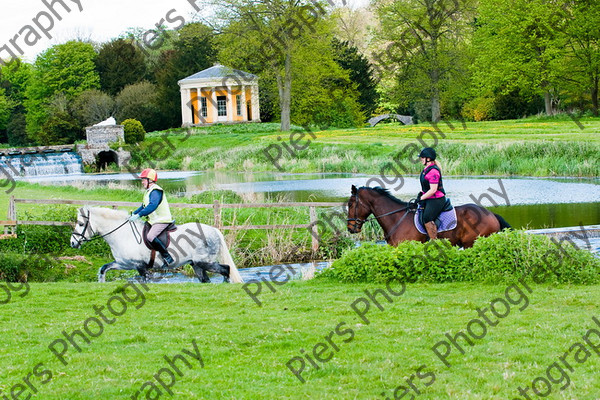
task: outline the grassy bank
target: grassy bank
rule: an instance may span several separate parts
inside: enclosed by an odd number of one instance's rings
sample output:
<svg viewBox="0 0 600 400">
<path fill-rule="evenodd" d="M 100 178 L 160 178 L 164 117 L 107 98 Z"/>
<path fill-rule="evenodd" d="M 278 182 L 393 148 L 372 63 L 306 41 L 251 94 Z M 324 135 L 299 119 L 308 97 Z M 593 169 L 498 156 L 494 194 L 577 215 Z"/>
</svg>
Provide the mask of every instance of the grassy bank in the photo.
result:
<svg viewBox="0 0 600 400">
<path fill-rule="evenodd" d="M 137 150 L 135 159 L 131 164 L 134 170 L 150 164 L 162 169 L 187 170 L 276 171 L 273 159 L 285 172 L 354 172 L 378 174 L 384 166 L 395 159 L 411 173 L 418 173 L 420 167 L 410 162 L 415 150 L 396 156 L 407 145 L 413 144 L 418 148 L 436 143 L 430 134 L 422 134 L 425 129 L 436 133 L 438 143 L 436 147 L 447 175 L 471 175 L 475 174 L 496 175 L 557 176 L 596 176 L 600 174 L 600 161 L 596 155 L 600 152 L 600 119 L 587 118 L 579 121 L 583 129 L 569 118 L 557 119 L 531 119 L 469 123 L 454 122 L 450 125 L 441 122 L 436 128 L 426 123 L 417 125 L 383 124 L 370 128 L 315 131 L 313 140 L 308 134 L 301 138 L 302 128 L 297 127 L 294 140 L 298 140 L 297 146 L 302 147 L 311 141 L 306 149 L 290 154 L 281 143 L 290 146 L 289 133 L 279 133 L 277 124 L 253 124 L 233 126 L 218 126 L 191 129 L 191 137 L 182 130 L 151 133 Z M 271 158 L 264 152 L 268 147 Z M 417 141 L 420 136 L 424 143 Z M 386 174 L 392 174 L 388 168 Z"/>
<path fill-rule="evenodd" d="M 0 241 L 0 279 L 5 275 L 22 277 L 26 275 L 33 281 L 93 281 L 100 266 L 113 260 L 108 246 L 103 239 L 83 244 L 81 249 L 70 249 L 69 242 L 72 231 L 71 227 L 23 226 L 18 227 L 18 238 Z M 342 250 L 352 246 L 353 241 L 347 237 L 335 238 L 335 231 L 330 227 L 319 231 L 320 243 L 319 250 L 313 254 L 311 247 L 311 235 L 307 229 L 290 229 L 225 231 L 225 237 L 237 267 L 250 267 L 290 262 L 338 258 Z M 13 194 L 20 198 L 47 199 L 100 200 L 140 202 L 142 191 L 134 189 L 115 189 L 99 187 L 86 189 L 61 186 L 57 187 L 19 182 Z M 305 207 L 285 207 L 287 208 L 259 209 L 222 209 L 222 225 L 307 224 L 310 220 L 309 210 Z M 49 205 L 17 204 L 17 216 L 18 220 L 33 220 L 75 222 L 79 205 Z M 222 203 L 247 203 L 243 198 L 231 191 L 211 191 L 191 196 L 174 198 L 173 193 L 169 193 L 171 203 L 212 204 L 216 199 Z M 172 214 L 179 225 L 189 222 L 198 222 L 214 225 L 213 209 L 188 209 L 172 208 Z M 45 255 L 68 258 L 54 260 L 53 265 L 42 268 L 34 261 Z M 366 239 L 375 238 L 375 227 L 369 227 L 360 238 Z M 334 222 L 339 232 L 345 232 L 345 220 L 337 217 Z M 9 197 L 0 194 L 0 209 L 7 209 Z M 316 211 L 318 218 L 331 212 L 332 208 L 321 208 Z M 119 277 L 120 273 L 110 273 L 109 279 Z M 20 265 L 18 272 L 11 269 L 16 265 Z M 122 208 L 131 211 L 136 207 Z M 85 259 L 78 260 L 79 255 Z"/>
<path fill-rule="evenodd" d="M 412 382 L 420 393 L 418 399 L 452 399 L 471 400 L 519 398 L 518 386 L 530 388 L 535 377 L 546 376 L 546 369 L 568 351 L 594 324 L 591 316 L 598 316 L 599 286 L 529 286 L 530 292 L 520 284 L 515 287 L 460 284 L 408 284 L 404 294 L 391 297 L 392 304 L 379 295 L 383 311 L 372 305 L 366 316 L 368 324 L 353 311 L 350 305 L 357 299 L 365 296 L 364 290 L 385 289 L 385 286 L 320 282 L 290 282 L 273 293 L 263 288 L 262 307 L 257 307 L 240 285 L 150 285 L 143 298 L 128 288 L 126 294 L 132 299 L 123 315 L 113 317 L 105 308 L 110 298 L 123 295 L 114 284 L 32 284 L 28 295 L 23 298 L 15 295 L 11 302 L 2 306 L 0 389 L 4 394 L 20 382 L 25 396 L 33 391 L 22 382 L 39 363 L 43 364 L 28 378 L 41 399 L 131 399 L 145 382 L 152 382 L 163 392 L 161 398 L 171 398 L 153 376 L 162 368 L 170 368 L 163 356 L 182 354 L 190 361 L 190 368 L 182 360 L 176 361 L 181 372 L 172 387 L 173 399 L 373 399 L 394 398 L 393 393 L 399 386 L 408 387 L 407 381 L 421 365 L 421 375 L 434 374 L 422 379 L 414 377 Z M 590 399 L 600 390 L 596 372 L 600 366 L 600 360 L 590 348 L 588 356 L 581 349 L 576 362 L 572 351 L 566 358 L 574 369 L 552 370 L 551 398 Z M 491 322 L 498 321 L 496 326 L 488 326 L 484 337 L 472 340 L 472 347 L 464 342 L 464 354 L 453 348 L 446 360 L 451 365 L 447 368 L 431 348 L 451 334 L 466 332 L 469 321 L 478 318 L 477 308 L 488 308 L 495 298 L 509 299 L 512 303 L 506 316 L 500 320 L 487 312 Z M 330 358 L 327 362 L 317 362 L 318 370 L 307 361 L 301 376 L 307 383 L 301 383 L 285 365 L 293 357 L 301 357 L 304 348 L 314 361 L 313 350 L 318 343 L 321 359 Z M 81 330 L 90 341 L 75 336 L 80 352 L 69 345 L 64 355 L 66 366 L 48 349 L 50 344 L 77 329 Z M 102 334 L 89 338 L 83 326 L 85 320 L 96 315 L 93 306 L 103 306 L 106 317 L 116 319 L 110 324 L 104 323 Z M 193 340 L 205 366 L 183 353 L 183 348 L 194 354 Z M 335 328 L 343 322 L 340 330 L 351 329 L 353 334 L 336 335 Z M 98 325 L 90 322 L 91 332 L 98 332 Z M 480 336 L 481 326 L 474 326 L 473 333 Z M 339 350 L 326 343 L 328 335 Z M 401 294 L 400 287 L 392 285 L 392 289 Z M 64 348 L 58 343 L 53 347 L 60 351 Z M 168 383 L 168 374 L 163 371 L 163 379 Z M 496 302 L 498 312 L 505 310 Z"/>
</svg>

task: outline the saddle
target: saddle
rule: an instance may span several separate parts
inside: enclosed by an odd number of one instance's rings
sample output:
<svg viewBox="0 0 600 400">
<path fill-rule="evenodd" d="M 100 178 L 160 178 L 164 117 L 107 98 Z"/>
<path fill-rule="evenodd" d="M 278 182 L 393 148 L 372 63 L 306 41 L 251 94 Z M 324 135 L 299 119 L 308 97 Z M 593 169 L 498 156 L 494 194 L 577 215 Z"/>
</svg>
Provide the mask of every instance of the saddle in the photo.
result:
<svg viewBox="0 0 600 400">
<path fill-rule="evenodd" d="M 456 211 L 452 205 L 450 199 L 447 197 L 444 206 L 440 214 L 436 219 L 435 222 L 438 229 L 438 232 L 442 232 L 450 230 L 455 229 L 457 225 Z M 415 214 L 414 223 L 418 231 L 424 234 L 428 234 L 422 222 L 422 211 L 423 211 L 420 207 Z"/>
<path fill-rule="evenodd" d="M 173 221 L 158 235 L 158 239 L 167 247 L 169 246 L 170 242 L 170 232 L 176 231 L 177 227 Z M 161 249 L 159 249 L 154 247 L 154 244 L 148 241 L 147 235 L 152 225 L 147 222 L 144 225 L 142 236 L 145 244 L 148 249 L 157 251 Z"/>
</svg>

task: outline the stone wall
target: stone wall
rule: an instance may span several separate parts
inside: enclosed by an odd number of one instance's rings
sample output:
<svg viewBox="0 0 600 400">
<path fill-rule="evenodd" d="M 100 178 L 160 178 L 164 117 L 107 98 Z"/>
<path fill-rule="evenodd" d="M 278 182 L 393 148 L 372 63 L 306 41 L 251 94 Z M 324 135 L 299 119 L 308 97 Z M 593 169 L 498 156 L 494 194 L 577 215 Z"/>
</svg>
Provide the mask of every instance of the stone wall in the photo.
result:
<svg viewBox="0 0 600 400">
<path fill-rule="evenodd" d="M 105 126 L 96 126 L 86 127 L 87 144 L 83 145 L 77 145 L 77 151 L 81 156 L 83 164 L 88 165 L 93 165 L 97 163 L 97 157 L 100 152 L 107 151 L 116 153 L 118 167 L 126 166 L 131 154 L 121 148 L 117 150 L 112 150 L 108 144 L 119 142 L 124 142 L 124 129 L 123 125 L 107 125 Z"/>
<path fill-rule="evenodd" d="M 87 143 L 92 146 L 97 145 L 104 145 L 115 142 L 124 141 L 124 129 L 123 125 L 112 125 L 108 126 L 96 126 L 86 127 L 86 131 Z"/>
</svg>

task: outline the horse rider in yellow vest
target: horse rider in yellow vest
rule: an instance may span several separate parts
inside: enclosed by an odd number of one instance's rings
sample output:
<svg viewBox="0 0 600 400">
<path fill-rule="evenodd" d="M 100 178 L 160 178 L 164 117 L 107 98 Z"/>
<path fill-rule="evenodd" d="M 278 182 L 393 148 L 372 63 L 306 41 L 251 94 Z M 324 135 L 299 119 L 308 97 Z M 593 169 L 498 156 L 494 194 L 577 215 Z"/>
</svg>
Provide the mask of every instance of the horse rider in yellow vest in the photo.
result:
<svg viewBox="0 0 600 400">
<path fill-rule="evenodd" d="M 157 172 L 153 169 L 144 169 L 139 177 L 146 191 L 144 195 L 142 205 L 130 216 L 129 220 L 134 221 L 142 217 L 147 217 L 151 227 L 147 235 L 147 239 L 155 246 L 165 261 L 164 268 L 175 261 L 169 253 L 165 244 L 161 242 L 158 237 L 173 221 L 167 199 L 163 189 L 156 183 L 158 178 Z"/>
</svg>

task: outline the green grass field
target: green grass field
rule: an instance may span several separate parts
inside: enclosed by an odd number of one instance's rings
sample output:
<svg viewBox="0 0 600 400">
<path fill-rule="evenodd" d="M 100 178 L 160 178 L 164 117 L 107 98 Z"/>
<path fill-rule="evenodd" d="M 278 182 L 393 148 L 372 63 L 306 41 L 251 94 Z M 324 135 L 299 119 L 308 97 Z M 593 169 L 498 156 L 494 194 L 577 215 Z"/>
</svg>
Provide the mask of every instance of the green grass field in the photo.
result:
<svg viewBox="0 0 600 400">
<path fill-rule="evenodd" d="M 600 367 L 600 325 L 591 318 L 599 316 L 600 286 L 518 284 L 514 286 L 471 283 L 431 284 L 408 284 L 403 293 L 399 285 L 345 284 L 322 279 L 289 282 L 272 290 L 262 283 L 259 308 L 242 285 L 154 284 L 123 289 L 124 281 L 105 284 L 89 283 L 100 264 L 109 258 L 104 247 L 76 250 L 66 249 L 64 255 L 85 255 L 87 260 L 63 260 L 56 275 L 69 282 L 29 283 L 29 294 L 23 285 L 0 283 L 0 399 L 246 399 L 457 399 L 462 400 L 528 399 L 518 391 L 520 386 L 531 399 L 540 398 L 589 400 L 600 398 L 600 384 L 596 376 Z M 448 133 L 446 124 L 439 125 L 445 135 L 438 147 L 447 174 L 463 174 L 597 176 L 600 172 L 600 119 L 582 119 L 583 131 L 569 118 L 469 123 L 465 131 L 457 121 Z M 377 173 L 402 147 L 415 142 L 427 124 L 406 127 L 388 123 L 371 129 L 317 131 L 315 141 L 296 157 L 280 157 L 283 170 L 295 172 L 350 172 Z M 184 142 L 182 132 L 169 136 L 177 145 L 175 151 L 156 167 L 169 169 L 243 171 L 275 171 L 275 167 L 265 158 L 263 150 L 270 144 L 279 143 L 276 124 L 200 128 Z M 139 202 L 141 191 L 104 188 L 53 187 L 19 183 L 12 194 L 20 198 L 105 199 Z M 53 231 L 37 228 L 11 244 L 5 241 L 0 250 L 21 256 L 32 255 L 32 248 L 52 247 Z M 31 217 L 55 213 L 69 218 L 63 209 L 24 207 L 18 208 Z M 151 133 L 142 147 L 160 140 L 161 133 Z M 9 197 L 0 190 L 0 210 L 6 210 Z M 175 362 L 180 374 L 167 362 L 177 355 L 186 357 Z M 265 238 L 246 238 L 256 246 Z M 256 293 L 258 285 L 252 284 L 245 288 Z M 281 235 L 280 242 L 292 241 Z"/>
<path fill-rule="evenodd" d="M 320 172 L 378 173 L 408 146 L 415 146 L 398 159 L 408 173 L 419 173 L 419 166 L 410 162 L 421 147 L 436 145 L 446 175 L 469 175 L 596 176 L 600 174 L 600 162 L 596 156 L 600 149 L 600 118 L 588 118 L 575 122 L 567 117 L 559 118 L 533 118 L 520 120 L 464 123 L 455 120 L 449 124 L 442 122 L 435 127 L 428 123 L 406 126 L 397 123 L 381 124 L 373 128 L 333 129 L 308 133 L 298 126 L 293 135 L 279 132 L 277 124 L 254 124 L 231 126 L 214 126 L 206 128 L 193 128 L 190 135 L 181 129 L 149 134 L 131 167 L 134 171 L 150 165 L 160 169 L 191 170 Z M 290 142 L 292 138 L 300 150 L 294 152 Z"/>
<path fill-rule="evenodd" d="M 168 387 L 172 379 L 162 367 L 173 371 L 177 381 L 169 388 L 177 399 L 374 399 L 395 398 L 442 399 L 519 399 L 518 386 L 531 387 L 533 379 L 543 377 L 551 383 L 551 399 L 595 399 L 600 390 L 597 374 L 600 363 L 597 353 L 581 339 L 594 324 L 591 317 L 598 316 L 599 287 L 530 285 L 529 290 L 520 283 L 515 287 L 462 284 L 408 284 L 403 294 L 399 284 L 389 286 L 398 296 L 389 293 L 391 304 L 379 293 L 380 311 L 364 290 L 386 289 L 384 285 L 341 284 L 318 280 L 288 283 L 272 293 L 264 286 L 259 308 L 239 285 L 149 285 L 147 290 L 138 285 L 141 295 L 130 288 L 121 293 L 117 284 L 32 284 L 28 295 L 21 299 L 15 291 L 10 302 L 1 306 L 0 351 L 0 388 L 3 394 L 22 391 L 21 399 L 35 391 L 40 399 L 131 399 L 140 391 L 139 398 L 172 398 L 153 375 L 157 375 Z M 444 355 L 446 335 L 468 330 L 481 339 L 471 337 L 473 347 L 460 338 L 465 354 L 451 347 L 447 368 L 431 347 Z M 479 318 L 477 308 L 489 308 L 492 301 L 502 319 L 486 314 L 494 326 L 487 325 L 484 338 L 481 326 L 469 322 Z M 292 368 L 300 369 L 303 348 L 319 369 L 304 358 L 303 384 L 285 365 L 294 357 Z M 171 358 L 179 353 L 187 357 L 191 369 L 180 359 L 177 364 L 183 376 L 176 375 L 163 356 Z M 77 351 L 61 332 L 71 333 L 80 329 L 90 343 L 77 335 L 73 339 L 82 351 Z M 93 306 L 104 307 L 105 317 L 113 323 L 103 323 Z M 195 354 L 194 340 L 204 366 L 183 351 Z M 355 306 L 361 313 L 369 302 L 370 308 L 362 318 L 350 306 L 358 300 Z M 549 370 L 555 384 L 548 380 L 546 369 L 556 362 L 562 367 Z M 410 376 L 415 389 L 404 397 L 399 397 L 409 385 Z M 564 353 L 581 341 L 580 354 Z M 122 316 L 112 316 L 105 306 L 109 303 Z M 536 389 L 542 393 L 548 388 L 538 379 Z M 589 335 L 594 345 L 600 343 L 600 336 Z M 558 358 L 562 356 L 572 368 L 571 372 Z M 55 354 L 60 354 L 68 365 L 64 365 Z M 101 326 L 88 318 L 96 316 Z M 497 299 L 509 305 L 509 312 Z M 125 299 L 118 305 L 115 296 Z"/>
</svg>

